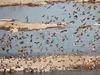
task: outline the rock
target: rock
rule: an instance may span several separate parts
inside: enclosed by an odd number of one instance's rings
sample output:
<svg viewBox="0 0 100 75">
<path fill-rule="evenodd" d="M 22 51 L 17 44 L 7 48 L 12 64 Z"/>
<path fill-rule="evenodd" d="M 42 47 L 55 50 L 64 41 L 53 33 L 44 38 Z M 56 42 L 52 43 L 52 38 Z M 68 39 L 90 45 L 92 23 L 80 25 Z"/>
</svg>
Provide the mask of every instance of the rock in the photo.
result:
<svg viewBox="0 0 100 75">
<path fill-rule="evenodd" d="M 31 72 L 31 73 L 35 71 L 31 68 L 24 68 L 24 70 L 22 71 L 27 72 Z"/>
<path fill-rule="evenodd" d="M 0 69 L 0 72 L 4 72 L 4 69 Z"/>
<path fill-rule="evenodd" d="M 15 68 L 16 73 L 17 72 L 22 71 L 25 69 L 22 67 L 18 68 Z"/>
</svg>

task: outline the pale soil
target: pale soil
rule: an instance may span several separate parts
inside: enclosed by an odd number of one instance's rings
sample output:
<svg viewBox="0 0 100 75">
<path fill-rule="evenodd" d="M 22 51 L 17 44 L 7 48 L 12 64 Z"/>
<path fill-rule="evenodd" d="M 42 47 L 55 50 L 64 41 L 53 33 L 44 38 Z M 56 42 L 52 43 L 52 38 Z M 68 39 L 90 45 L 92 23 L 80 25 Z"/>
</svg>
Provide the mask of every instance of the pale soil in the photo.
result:
<svg viewBox="0 0 100 75">
<path fill-rule="evenodd" d="M 3 71 L 3 69 L 7 69 L 9 71 L 11 69 L 13 69 L 17 71 L 24 70 L 26 68 L 31 68 L 35 70 L 33 71 L 37 70 L 38 72 L 43 71 L 43 72 L 54 70 L 73 70 L 76 65 L 77 68 L 79 64 L 80 65 L 86 68 L 86 70 L 88 66 L 88 70 L 89 69 L 93 68 L 92 69 L 97 65 L 100 65 L 100 56 L 95 57 L 93 56 L 74 56 L 64 55 L 60 55 L 58 56 L 47 56 L 37 57 L 27 58 L 29 59 L 21 58 L 9 58 L 11 59 L 4 58 L 0 58 L 0 71 Z M 20 68 L 15 68 L 18 66 L 20 66 Z"/>
</svg>

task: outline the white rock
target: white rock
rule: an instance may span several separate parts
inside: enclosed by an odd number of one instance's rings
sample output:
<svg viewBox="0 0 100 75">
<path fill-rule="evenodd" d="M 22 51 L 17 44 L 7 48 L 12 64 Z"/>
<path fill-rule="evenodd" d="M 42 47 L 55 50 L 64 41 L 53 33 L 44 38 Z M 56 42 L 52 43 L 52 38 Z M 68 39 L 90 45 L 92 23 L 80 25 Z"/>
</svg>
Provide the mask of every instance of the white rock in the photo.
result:
<svg viewBox="0 0 100 75">
<path fill-rule="evenodd" d="M 4 69 L 0 69 L 0 72 L 4 72 Z"/>
<path fill-rule="evenodd" d="M 23 71 L 25 69 L 22 67 L 20 68 L 15 68 L 15 71 L 20 72 L 18 71 Z"/>
</svg>

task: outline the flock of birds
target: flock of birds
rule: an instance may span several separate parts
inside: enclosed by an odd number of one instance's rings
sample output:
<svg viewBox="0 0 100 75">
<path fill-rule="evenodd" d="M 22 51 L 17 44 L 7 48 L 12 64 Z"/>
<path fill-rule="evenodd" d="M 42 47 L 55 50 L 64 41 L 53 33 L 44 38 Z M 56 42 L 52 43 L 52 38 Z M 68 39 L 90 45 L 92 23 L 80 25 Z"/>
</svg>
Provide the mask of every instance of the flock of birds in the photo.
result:
<svg viewBox="0 0 100 75">
<path fill-rule="evenodd" d="M 53 8 L 53 7 L 57 6 L 62 13 L 60 16 L 52 15 L 47 16 L 45 12 L 43 15 L 41 15 L 42 20 L 40 21 L 43 23 L 49 24 L 50 23 L 59 23 L 64 22 L 66 25 L 67 26 L 63 29 L 50 29 L 34 31 L 29 31 L 23 32 L 25 31 L 18 32 L 16 33 L 6 32 L 1 36 L 0 34 L 0 51 L 6 51 L 9 55 L 10 51 L 16 50 L 14 51 L 17 52 L 23 52 L 24 54 L 43 53 L 47 54 L 50 53 L 65 53 L 68 51 L 73 51 L 77 52 L 86 51 L 99 51 L 100 47 L 99 48 L 100 42 L 100 26 L 96 26 L 92 24 L 96 23 L 100 23 L 100 9 L 99 11 L 100 6 L 98 2 L 98 4 L 84 4 L 73 2 L 68 2 L 64 4 L 51 4 L 47 6 L 43 6 L 48 10 L 46 11 L 50 11 L 52 7 L 52 10 Z M 56 10 L 54 10 L 53 9 L 54 13 L 57 13 Z"/>
</svg>

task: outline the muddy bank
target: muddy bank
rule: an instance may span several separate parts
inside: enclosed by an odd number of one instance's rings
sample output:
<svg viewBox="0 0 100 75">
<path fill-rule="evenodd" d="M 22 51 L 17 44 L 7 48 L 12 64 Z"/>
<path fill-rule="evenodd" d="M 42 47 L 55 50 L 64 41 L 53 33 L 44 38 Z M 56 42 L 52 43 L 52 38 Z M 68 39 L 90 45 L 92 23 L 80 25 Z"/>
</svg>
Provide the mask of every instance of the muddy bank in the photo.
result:
<svg viewBox="0 0 100 75">
<path fill-rule="evenodd" d="M 72 56 L 66 55 L 57 55 L 53 56 L 43 56 L 39 57 L 41 56 L 36 57 L 26 58 L 16 58 L 12 57 L 8 58 L 0 58 L 0 71 L 3 72 L 17 72 L 21 71 L 26 72 L 46 72 L 64 70 L 93 70 L 100 69 L 100 56 L 95 57 L 93 56 L 76 56 L 70 55 Z"/>
<path fill-rule="evenodd" d="M 15 21 L 9 19 L 7 20 L 0 20 L 0 29 L 3 30 L 15 32 L 22 31 L 26 31 L 37 30 L 42 29 L 55 28 L 63 28 L 66 26 L 63 24 L 50 24 L 36 23 L 29 23 L 25 22 L 27 23 L 23 22 L 25 23 L 21 22 Z"/>
<path fill-rule="evenodd" d="M 100 0 L 74 0 L 75 2 L 79 2 L 86 3 L 84 2 L 92 3 L 96 3 L 100 2 Z"/>
<path fill-rule="evenodd" d="M 39 6 L 48 4 L 56 2 L 66 2 L 66 0 L 0 0 L 0 5 L 1 7 L 8 6 L 13 6 L 22 5 L 35 6 Z"/>
<path fill-rule="evenodd" d="M 71 0 L 0 0 L 0 7 L 11 6 L 23 5 L 32 6 L 38 6 L 50 4 L 60 2 L 66 2 Z M 71 1 L 80 2 L 92 2 L 90 3 L 100 2 L 100 0 L 73 0 Z"/>
</svg>

